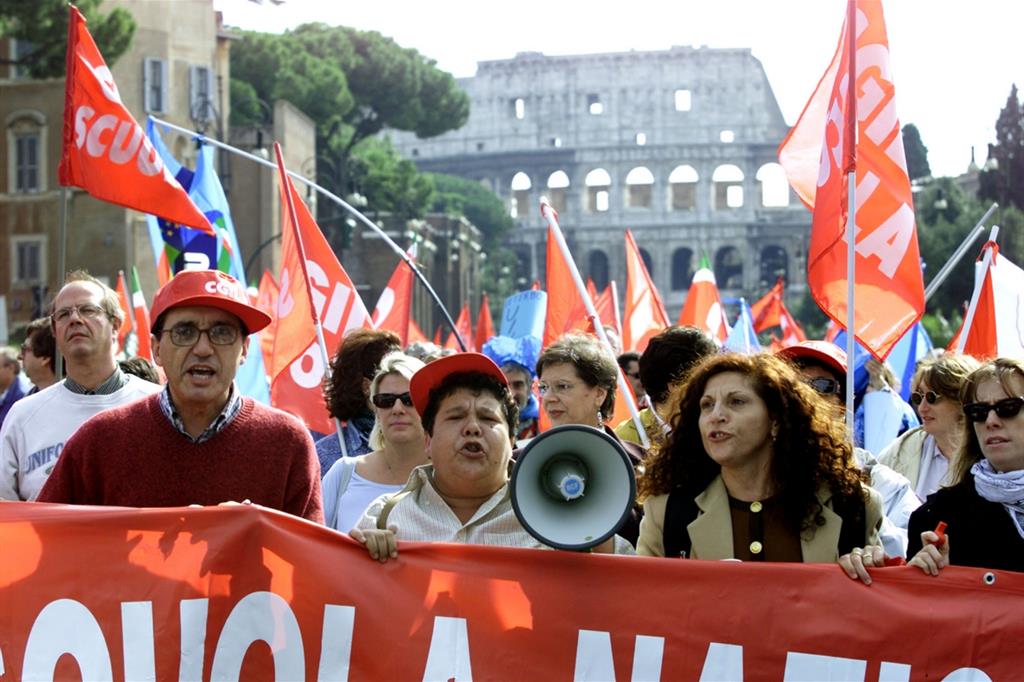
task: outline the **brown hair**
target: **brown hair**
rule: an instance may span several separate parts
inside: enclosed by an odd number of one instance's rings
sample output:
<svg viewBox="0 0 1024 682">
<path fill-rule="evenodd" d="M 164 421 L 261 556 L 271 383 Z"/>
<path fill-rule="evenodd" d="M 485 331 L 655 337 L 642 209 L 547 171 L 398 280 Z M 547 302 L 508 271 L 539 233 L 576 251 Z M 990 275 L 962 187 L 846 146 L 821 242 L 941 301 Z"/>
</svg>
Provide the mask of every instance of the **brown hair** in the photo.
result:
<svg viewBox="0 0 1024 682">
<path fill-rule="evenodd" d="M 1024 361 L 1008 358 L 997 358 L 980 366 L 971 373 L 963 383 L 959 397 L 960 402 L 965 405 L 976 401 L 978 387 L 983 382 L 994 379 L 998 381 L 1008 396 L 1014 396 L 1015 392 L 1008 381 L 1014 376 L 1024 380 Z M 975 429 L 969 424 L 965 431 L 965 436 L 952 464 L 953 472 L 951 479 L 953 486 L 964 482 L 973 465 L 982 459 L 983 455 Z"/>
<path fill-rule="evenodd" d="M 565 364 L 573 365 L 581 380 L 590 387 L 601 387 L 607 390 L 607 394 L 600 408 L 602 419 L 609 419 L 613 413 L 618 375 L 618 367 L 615 356 L 602 342 L 595 337 L 587 334 L 571 332 L 558 338 L 556 342 L 544 349 L 537 361 L 536 372 L 538 378 L 542 376 L 544 367 L 548 365 Z"/>
<path fill-rule="evenodd" d="M 55 371 L 56 344 L 49 317 L 41 317 L 30 322 L 26 330 L 26 339 L 33 355 L 42 359 L 50 359 L 49 369 Z"/>
<path fill-rule="evenodd" d="M 816 493 L 822 485 L 827 486 L 835 497 L 851 504 L 863 505 L 863 484 L 867 477 L 853 464 L 852 451 L 841 422 L 835 419 L 829 403 L 803 382 L 796 370 L 784 360 L 767 353 L 749 355 L 731 354 L 709 356 L 693 368 L 686 379 L 670 393 L 669 403 L 674 409 L 671 417 L 672 431 L 667 440 L 645 463 L 645 471 L 638 484 L 640 500 L 679 489 L 688 497 L 698 495 L 720 474 L 721 468 L 706 452 L 699 434 L 700 401 L 711 377 L 733 371 L 747 378 L 756 394 L 764 401 L 770 417 L 777 425 L 770 474 L 787 519 L 794 529 L 808 530 L 826 523 Z"/>
<path fill-rule="evenodd" d="M 101 292 L 100 306 L 109 319 L 113 322 L 113 326 L 118 329 L 123 322 L 125 313 L 121 308 L 119 298 L 116 292 L 100 280 L 84 270 L 75 270 L 68 273 L 62 287 L 78 282 L 84 282 L 97 286 Z M 56 322 L 52 318 L 54 312 L 56 297 L 49 304 L 48 313 L 52 330 Z"/>
<path fill-rule="evenodd" d="M 389 353 L 401 350 L 401 341 L 399 336 L 393 332 L 384 330 L 356 329 L 343 339 L 331 363 L 331 379 L 325 384 L 324 393 L 326 405 L 331 416 L 341 420 L 348 420 L 369 409 L 368 398 L 363 385 L 364 379 L 372 380 L 377 373 L 381 360 Z"/>
<path fill-rule="evenodd" d="M 916 390 L 921 381 L 927 382 L 931 389 L 949 399 L 959 400 L 962 387 L 970 374 L 981 366 L 979 362 L 971 356 L 952 353 L 946 353 L 936 358 L 927 358 L 921 361 L 917 367 L 912 378 L 911 390 Z"/>
</svg>

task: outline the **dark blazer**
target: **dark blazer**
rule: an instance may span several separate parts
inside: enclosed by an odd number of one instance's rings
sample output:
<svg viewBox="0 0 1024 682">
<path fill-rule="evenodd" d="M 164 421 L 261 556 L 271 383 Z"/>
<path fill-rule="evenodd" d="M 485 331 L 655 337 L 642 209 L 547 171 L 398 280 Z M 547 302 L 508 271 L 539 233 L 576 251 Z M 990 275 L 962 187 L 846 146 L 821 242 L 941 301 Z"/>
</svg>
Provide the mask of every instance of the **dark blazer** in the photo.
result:
<svg viewBox="0 0 1024 682">
<path fill-rule="evenodd" d="M 911 514 L 908 530 L 909 541 L 907 558 L 913 557 L 922 547 L 921 532 L 935 529 L 940 520 L 947 523 L 946 533 L 950 536 L 950 564 L 955 565 L 1024 572 L 1024 541 L 1003 505 L 985 500 L 976 492 L 973 475 L 968 474 L 964 481 L 950 488 L 943 488 L 929 496 L 924 504 Z"/>
<path fill-rule="evenodd" d="M 0 405 L 0 424 L 1 426 L 13 404 L 24 396 L 25 394 L 21 387 L 18 376 L 16 375 L 12 384 Z"/>
</svg>

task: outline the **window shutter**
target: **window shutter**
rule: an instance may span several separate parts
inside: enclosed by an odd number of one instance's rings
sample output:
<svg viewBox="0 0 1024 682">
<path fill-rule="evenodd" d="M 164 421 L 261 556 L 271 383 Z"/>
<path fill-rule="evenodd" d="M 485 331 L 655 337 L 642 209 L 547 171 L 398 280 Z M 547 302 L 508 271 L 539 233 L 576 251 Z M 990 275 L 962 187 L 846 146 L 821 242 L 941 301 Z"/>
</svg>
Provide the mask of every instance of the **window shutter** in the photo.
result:
<svg viewBox="0 0 1024 682">
<path fill-rule="evenodd" d="M 150 78 L 152 59 L 146 57 L 143 61 L 143 108 L 146 112 L 150 112 L 154 111 L 152 102 L 151 101 L 151 82 Z"/>
</svg>

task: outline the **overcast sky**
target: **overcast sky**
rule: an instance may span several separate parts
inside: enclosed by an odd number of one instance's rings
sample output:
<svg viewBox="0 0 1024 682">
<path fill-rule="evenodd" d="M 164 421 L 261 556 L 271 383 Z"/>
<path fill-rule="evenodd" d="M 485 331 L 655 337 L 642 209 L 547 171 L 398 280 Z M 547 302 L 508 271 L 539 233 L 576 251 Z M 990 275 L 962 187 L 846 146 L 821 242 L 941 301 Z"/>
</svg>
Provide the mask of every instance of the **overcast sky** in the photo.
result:
<svg viewBox="0 0 1024 682">
<path fill-rule="evenodd" d="M 213 0 L 228 25 L 253 30 L 280 32 L 305 22 L 320 21 L 382 32 L 403 46 L 415 48 L 458 77 L 474 75 L 477 61 L 510 58 L 523 51 L 537 51 L 552 55 L 667 49 L 673 45 L 750 48 L 764 66 L 786 121 L 793 125 L 835 50 L 845 11 L 846 0 L 633 0 L 619 4 L 574 0 L 490 2 L 483 0 L 436 0 L 432 2 L 384 0 L 290 0 L 279 6 L 268 0 Z M 1017 0 L 884 0 L 900 124 L 914 123 L 920 130 L 934 175 L 956 175 L 967 169 L 973 144 L 979 165 L 986 157 L 987 143 L 995 141 L 994 124 L 1014 82 L 1024 83 L 1024 51 L 1020 35 L 1024 20 L 1024 2 Z"/>
</svg>

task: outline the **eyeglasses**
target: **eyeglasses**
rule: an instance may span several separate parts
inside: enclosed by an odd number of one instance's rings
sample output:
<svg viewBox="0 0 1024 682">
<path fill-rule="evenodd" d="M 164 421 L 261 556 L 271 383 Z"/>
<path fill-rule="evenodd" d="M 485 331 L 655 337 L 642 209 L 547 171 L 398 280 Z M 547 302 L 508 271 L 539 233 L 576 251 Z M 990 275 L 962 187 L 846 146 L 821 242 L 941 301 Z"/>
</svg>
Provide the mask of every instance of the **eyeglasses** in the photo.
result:
<svg viewBox="0 0 1024 682">
<path fill-rule="evenodd" d="M 542 382 L 538 384 L 538 391 L 542 396 L 548 393 L 559 395 L 567 393 L 577 386 L 576 384 L 565 382 L 557 382 L 553 384 L 549 384 Z"/>
<path fill-rule="evenodd" d="M 814 377 L 805 379 L 805 382 L 819 394 L 828 395 L 837 394 L 841 393 L 841 386 L 839 381 L 825 377 Z"/>
<path fill-rule="evenodd" d="M 944 396 L 933 391 L 928 391 L 924 394 L 914 391 L 910 397 L 910 403 L 917 408 L 923 401 L 927 401 L 928 404 L 933 405 L 943 398 Z"/>
<path fill-rule="evenodd" d="M 168 329 L 163 329 L 160 333 L 168 332 L 173 344 L 180 347 L 192 346 L 198 342 L 201 334 L 206 333 L 211 344 L 223 346 L 231 345 L 237 340 L 240 330 L 235 326 L 225 323 L 218 323 L 206 328 L 201 328 L 191 323 L 180 323 Z"/>
<path fill-rule="evenodd" d="M 976 423 L 982 423 L 987 420 L 989 412 L 994 410 L 999 418 L 1005 419 L 1012 418 L 1018 415 L 1024 405 L 1024 397 L 1011 397 L 991 403 L 978 402 L 967 404 L 963 406 L 963 411 L 967 418 Z"/>
<path fill-rule="evenodd" d="M 80 304 L 57 309 L 53 314 L 53 319 L 57 322 L 64 323 L 70 320 L 72 314 L 77 313 L 83 319 L 97 319 L 105 314 L 104 310 L 100 307 L 93 304 Z"/>
<path fill-rule="evenodd" d="M 405 407 L 413 407 L 413 401 L 409 392 L 405 392 L 400 394 L 390 393 L 379 393 L 373 396 L 371 400 L 374 405 L 381 409 L 389 409 L 394 406 L 396 402 L 400 400 Z"/>
<path fill-rule="evenodd" d="M 626 376 L 627 376 L 633 379 L 639 380 L 640 378 L 640 373 L 638 372 L 633 373 L 629 372 L 626 372 Z"/>
</svg>

